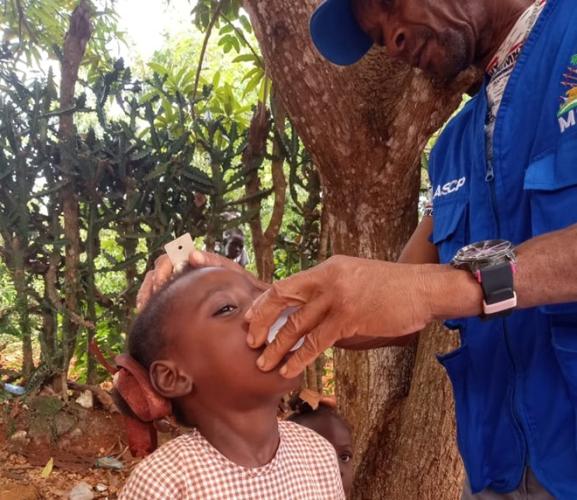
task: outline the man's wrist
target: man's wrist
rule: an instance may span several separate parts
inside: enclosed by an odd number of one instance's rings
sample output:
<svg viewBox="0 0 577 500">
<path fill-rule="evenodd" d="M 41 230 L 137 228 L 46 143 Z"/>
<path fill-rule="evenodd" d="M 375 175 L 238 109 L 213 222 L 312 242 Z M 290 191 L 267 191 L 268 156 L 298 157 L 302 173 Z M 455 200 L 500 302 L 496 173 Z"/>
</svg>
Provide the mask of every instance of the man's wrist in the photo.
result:
<svg viewBox="0 0 577 500">
<path fill-rule="evenodd" d="M 448 265 L 423 265 L 423 274 L 426 291 L 426 298 L 429 302 L 429 307 L 434 320 L 446 320 L 464 317 L 472 317 L 481 315 L 483 311 L 483 294 L 481 286 L 469 271 L 456 269 Z"/>
</svg>

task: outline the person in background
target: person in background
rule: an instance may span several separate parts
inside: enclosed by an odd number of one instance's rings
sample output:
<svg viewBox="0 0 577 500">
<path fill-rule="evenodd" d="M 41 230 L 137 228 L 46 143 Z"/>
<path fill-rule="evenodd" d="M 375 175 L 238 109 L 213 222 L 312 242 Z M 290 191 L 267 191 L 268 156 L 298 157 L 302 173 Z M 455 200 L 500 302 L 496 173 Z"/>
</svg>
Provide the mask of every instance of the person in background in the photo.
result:
<svg viewBox="0 0 577 500">
<path fill-rule="evenodd" d="M 313 430 L 319 434 L 332 444 L 336 451 L 339 463 L 339 467 L 345 493 L 349 499 L 353 482 L 353 445 L 352 430 L 349 424 L 336 410 L 333 405 L 328 404 L 322 400 L 318 404 L 317 408 L 313 409 L 310 404 L 296 395 L 288 402 L 293 413 L 286 419 Z"/>
<path fill-rule="evenodd" d="M 242 230 L 238 228 L 231 228 L 233 229 L 226 230 L 223 235 L 224 249 L 224 255 L 229 259 L 237 263 L 244 268 L 249 262 L 248 254 L 245 248 L 245 239 Z"/>
</svg>

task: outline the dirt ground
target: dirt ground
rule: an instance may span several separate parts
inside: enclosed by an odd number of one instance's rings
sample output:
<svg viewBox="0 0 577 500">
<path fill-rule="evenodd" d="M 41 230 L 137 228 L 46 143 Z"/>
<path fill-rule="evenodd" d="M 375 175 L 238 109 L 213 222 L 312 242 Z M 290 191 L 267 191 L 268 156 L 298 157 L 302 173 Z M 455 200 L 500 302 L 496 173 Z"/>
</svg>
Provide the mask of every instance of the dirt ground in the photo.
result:
<svg viewBox="0 0 577 500">
<path fill-rule="evenodd" d="M 25 401 L 6 401 L 2 403 L 0 417 L 0 500 L 56 499 L 69 498 L 70 491 L 81 482 L 87 483 L 84 488 L 92 491 L 92 498 L 116 498 L 124 482 L 137 462 L 131 456 L 126 446 L 122 425 L 122 417 L 97 407 L 89 409 L 84 408 L 71 399 L 67 404 L 55 396 L 38 396 Z M 98 467 L 97 460 L 103 457 L 116 460 L 112 465 L 121 466 L 120 470 Z M 47 465 L 51 461 L 54 468 L 49 472 Z"/>
</svg>

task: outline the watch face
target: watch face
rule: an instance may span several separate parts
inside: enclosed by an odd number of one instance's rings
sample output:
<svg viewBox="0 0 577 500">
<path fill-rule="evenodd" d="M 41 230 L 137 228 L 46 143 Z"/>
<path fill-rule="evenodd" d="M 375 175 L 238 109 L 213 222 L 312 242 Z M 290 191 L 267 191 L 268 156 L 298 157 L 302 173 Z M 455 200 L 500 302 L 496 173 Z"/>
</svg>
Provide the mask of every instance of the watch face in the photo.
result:
<svg viewBox="0 0 577 500">
<path fill-rule="evenodd" d="M 461 249 L 456 255 L 453 261 L 458 264 L 470 264 L 474 263 L 478 264 L 487 262 L 491 262 L 505 258 L 511 258 L 513 254 L 513 246 L 511 242 L 502 240 L 489 240 L 472 244 Z"/>
</svg>

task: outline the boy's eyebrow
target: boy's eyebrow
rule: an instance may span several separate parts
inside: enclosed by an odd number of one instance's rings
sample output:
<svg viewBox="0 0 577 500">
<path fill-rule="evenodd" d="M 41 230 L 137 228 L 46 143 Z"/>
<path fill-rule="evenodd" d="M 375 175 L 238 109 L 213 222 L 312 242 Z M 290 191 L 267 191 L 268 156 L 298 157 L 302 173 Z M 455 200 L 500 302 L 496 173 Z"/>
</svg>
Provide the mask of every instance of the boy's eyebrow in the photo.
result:
<svg viewBox="0 0 577 500">
<path fill-rule="evenodd" d="M 199 306 L 203 304 L 214 294 L 222 291 L 226 291 L 231 287 L 221 284 L 219 284 L 205 289 L 203 295 L 198 299 L 197 303 Z"/>
</svg>

